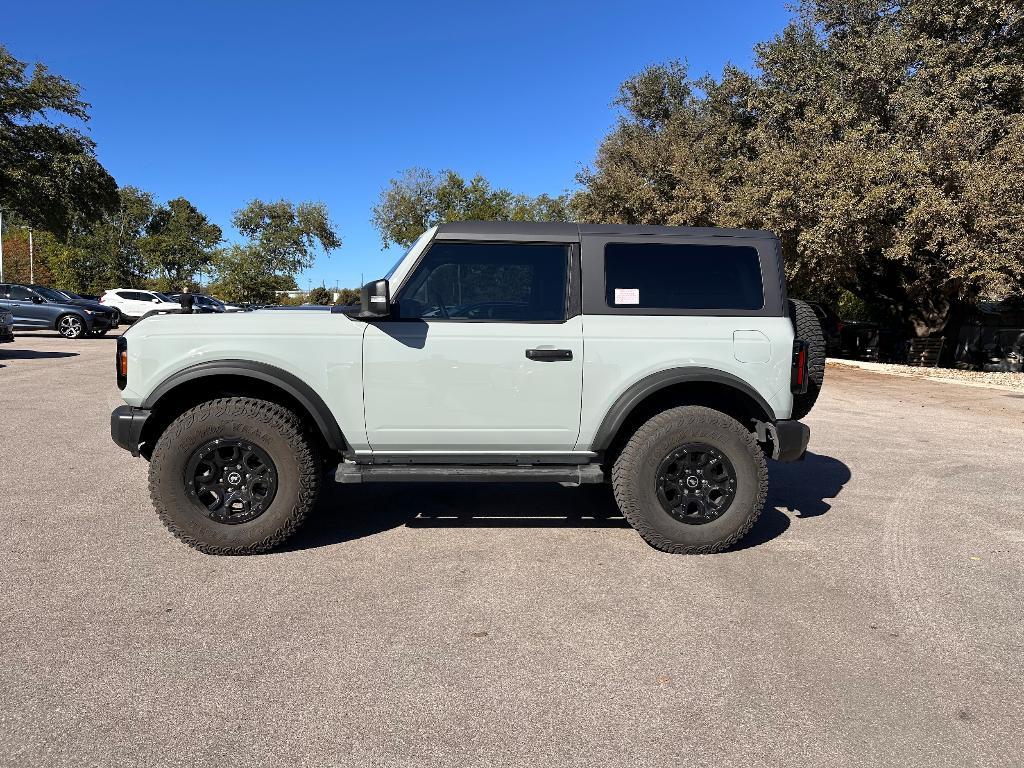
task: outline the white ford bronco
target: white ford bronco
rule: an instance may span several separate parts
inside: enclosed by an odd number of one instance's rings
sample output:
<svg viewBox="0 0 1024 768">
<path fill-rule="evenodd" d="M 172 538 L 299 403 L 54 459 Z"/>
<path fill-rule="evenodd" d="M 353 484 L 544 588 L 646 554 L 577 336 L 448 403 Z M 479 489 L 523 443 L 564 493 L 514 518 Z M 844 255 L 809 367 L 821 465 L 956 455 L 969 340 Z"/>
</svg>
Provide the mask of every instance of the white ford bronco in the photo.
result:
<svg viewBox="0 0 1024 768">
<path fill-rule="evenodd" d="M 150 494 L 160 517 L 174 535 L 206 553 L 253 554 L 278 546 L 296 531 L 316 502 L 322 478 L 339 482 L 536 481 L 575 485 L 610 482 L 621 512 L 648 543 L 671 553 L 711 553 L 729 547 L 750 530 L 766 501 L 768 457 L 788 462 L 804 457 L 810 430 L 797 420 L 809 412 L 823 383 L 825 345 L 817 318 L 808 305 L 787 299 L 778 239 L 762 231 L 555 223 L 460 222 L 426 231 L 386 276 L 363 287 L 361 306 L 308 311 L 266 310 L 236 314 L 158 314 L 141 320 L 117 340 L 116 375 L 125 403 L 111 415 L 111 435 L 118 445 L 149 460 Z"/>
</svg>

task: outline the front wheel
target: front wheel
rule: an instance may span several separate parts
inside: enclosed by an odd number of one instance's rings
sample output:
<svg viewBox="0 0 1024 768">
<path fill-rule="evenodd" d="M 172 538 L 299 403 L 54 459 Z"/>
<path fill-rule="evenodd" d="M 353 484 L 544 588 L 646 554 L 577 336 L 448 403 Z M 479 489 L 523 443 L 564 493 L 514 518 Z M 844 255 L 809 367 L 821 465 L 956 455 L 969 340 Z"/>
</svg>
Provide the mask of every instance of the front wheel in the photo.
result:
<svg viewBox="0 0 1024 768">
<path fill-rule="evenodd" d="M 301 422 L 293 412 L 275 403 L 251 398 L 234 397 L 203 402 L 176 418 L 160 437 L 153 452 L 149 472 L 150 495 L 161 520 L 174 535 L 195 549 L 211 554 L 257 554 L 281 545 L 298 530 L 317 499 L 320 481 L 319 464 L 313 444 L 303 432 Z"/>
<path fill-rule="evenodd" d="M 63 315 L 58 319 L 56 328 L 59 333 L 66 338 L 73 339 L 79 338 L 85 335 L 86 331 L 85 325 L 81 319 L 75 315 Z"/>
<path fill-rule="evenodd" d="M 664 411 L 654 416 L 636 430 L 613 465 L 612 480 L 616 500 L 622 513 L 643 538 L 653 547 L 670 553 L 705 554 L 722 551 L 741 539 L 753 526 L 762 510 L 767 495 L 768 477 L 764 454 L 753 435 L 731 416 L 706 407 L 684 406 Z"/>
</svg>

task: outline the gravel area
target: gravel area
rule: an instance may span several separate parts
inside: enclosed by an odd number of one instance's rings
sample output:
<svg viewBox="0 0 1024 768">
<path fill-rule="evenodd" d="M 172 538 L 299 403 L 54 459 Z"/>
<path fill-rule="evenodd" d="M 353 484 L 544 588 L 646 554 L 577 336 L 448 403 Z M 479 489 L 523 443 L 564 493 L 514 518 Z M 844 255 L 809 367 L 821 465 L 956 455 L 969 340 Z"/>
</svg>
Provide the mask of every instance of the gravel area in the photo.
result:
<svg viewBox="0 0 1024 768">
<path fill-rule="evenodd" d="M 833 368 L 858 368 L 884 374 L 915 377 L 938 381 L 948 381 L 978 386 L 995 387 L 1024 391 L 1024 373 L 1004 372 L 990 372 L 940 368 L 918 367 L 913 366 L 837 359 L 827 361 L 827 366 Z"/>
<path fill-rule="evenodd" d="M 820 402 L 807 419 L 813 434 L 805 462 L 771 465 L 767 507 L 752 532 L 734 550 L 714 556 L 673 556 L 654 551 L 617 516 L 607 492 L 551 486 L 329 486 L 308 525 L 285 551 L 257 557 L 211 558 L 184 547 L 160 525 L 146 493 L 146 463 L 117 448 L 109 438 L 109 412 L 120 402 L 113 380 L 113 339 L 64 340 L 52 334 L 26 333 L 0 349 L 0 513 L 5 529 L 0 578 L 0 767 L 173 766 L 196 768 L 327 766 L 729 767 L 1019 766 L 1024 725 L 1024 492 L 1020 448 L 1024 440 L 1024 395 L 832 367 Z"/>
</svg>

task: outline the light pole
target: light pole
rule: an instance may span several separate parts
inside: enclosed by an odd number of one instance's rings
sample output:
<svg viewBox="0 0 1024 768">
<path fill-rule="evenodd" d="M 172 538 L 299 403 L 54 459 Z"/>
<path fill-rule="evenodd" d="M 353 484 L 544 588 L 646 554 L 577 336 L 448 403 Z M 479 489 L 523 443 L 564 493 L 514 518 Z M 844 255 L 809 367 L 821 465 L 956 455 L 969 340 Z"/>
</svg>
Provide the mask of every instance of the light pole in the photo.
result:
<svg viewBox="0 0 1024 768">
<path fill-rule="evenodd" d="M 30 283 L 34 285 L 34 272 L 33 237 L 33 232 L 31 228 L 29 228 L 29 241 L 30 263 Z"/>
<path fill-rule="evenodd" d="M 3 229 L 2 222 L 2 210 L 0 210 L 0 282 L 4 281 L 3 280 L 3 240 L 2 233 Z"/>
</svg>

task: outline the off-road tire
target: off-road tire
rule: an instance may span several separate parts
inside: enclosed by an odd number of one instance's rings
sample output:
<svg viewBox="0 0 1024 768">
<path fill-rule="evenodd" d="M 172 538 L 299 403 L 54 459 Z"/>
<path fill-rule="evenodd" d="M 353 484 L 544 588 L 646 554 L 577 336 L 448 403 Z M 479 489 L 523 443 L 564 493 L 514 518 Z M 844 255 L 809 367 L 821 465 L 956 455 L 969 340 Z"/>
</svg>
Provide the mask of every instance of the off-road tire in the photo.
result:
<svg viewBox="0 0 1024 768">
<path fill-rule="evenodd" d="M 208 554 L 238 555 L 263 553 L 279 546 L 297 531 L 316 502 L 320 484 L 320 464 L 315 447 L 304 433 L 300 420 L 293 412 L 273 402 L 243 397 L 231 397 L 204 402 L 183 413 L 170 424 L 156 443 L 149 468 L 150 495 L 159 517 L 172 534 L 190 546 Z M 247 523 L 227 524 L 213 521 L 188 497 L 184 471 L 190 458 L 199 447 L 216 438 L 239 437 L 257 445 L 270 456 L 277 470 L 277 490 L 267 510 Z"/>
<path fill-rule="evenodd" d="M 652 417 L 633 433 L 612 467 L 612 481 L 616 502 L 626 519 L 649 545 L 665 552 L 683 554 L 709 554 L 722 551 L 740 540 L 754 525 L 764 506 L 768 487 L 768 477 L 765 456 L 754 436 L 733 418 L 713 409 L 697 406 L 683 406 L 664 411 Z M 736 491 L 732 502 L 720 517 L 704 524 L 694 525 L 677 520 L 663 508 L 657 494 L 656 473 L 662 460 L 680 446 L 688 443 L 703 443 L 719 451 L 730 461 L 736 473 Z"/>
<path fill-rule="evenodd" d="M 826 343 L 819 319 L 812 308 L 806 303 L 800 300 L 788 299 L 788 309 L 793 325 L 796 339 L 808 342 L 808 387 L 806 393 L 793 394 L 793 406 L 791 418 L 800 420 L 811 411 L 817 399 L 823 385 L 826 357 Z"/>
</svg>

